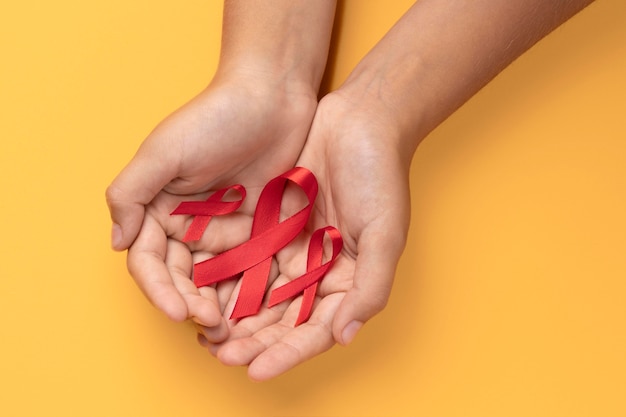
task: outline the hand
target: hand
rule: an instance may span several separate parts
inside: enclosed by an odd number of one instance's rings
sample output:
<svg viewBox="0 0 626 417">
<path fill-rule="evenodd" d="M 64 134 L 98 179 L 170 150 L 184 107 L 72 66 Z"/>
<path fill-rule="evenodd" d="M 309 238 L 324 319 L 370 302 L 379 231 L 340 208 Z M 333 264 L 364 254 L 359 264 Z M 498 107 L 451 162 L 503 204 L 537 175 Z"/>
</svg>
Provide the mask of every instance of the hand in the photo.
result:
<svg viewBox="0 0 626 417">
<path fill-rule="evenodd" d="M 258 380 L 271 378 L 328 349 L 336 342 L 348 344 L 360 326 L 384 307 L 391 288 L 396 264 L 405 244 L 409 218 L 408 170 L 411 158 L 419 142 L 440 123 L 518 56 L 549 32 L 592 1 L 584 0 L 547 2 L 536 0 L 514 4 L 503 0 L 474 2 L 466 7 L 451 7 L 445 2 L 416 2 L 356 67 L 341 88 L 320 102 L 310 134 L 298 164 L 310 169 L 318 176 L 320 193 L 311 222 L 312 228 L 330 224 L 338 227 L 344 236 L 345 246 L 334 267 L 319 286 L 317 306 L 308 322 L 294 329 L 293 324 L 300 300 L 283 304 L 232 324 L 230 335 L 223 343 L 211 345 L 211 350 L 224 364 L 247 365 L 250 377 Z M 304 238 L 277 255 L 273 287 L 299 275 L 305 263 L 306 246 Z M 208 346 L 211 341 L 201 337 L 200 342 Z"/>
<path fill-rule="evenodd" d="M 116 250 L 128 249 L 128 269 L 149 300 L 173 320 L 180 321 L 190 317 L 207 326 L 224 328 L 218 307 L 216 290 L 208 287 L 199 291 L 189 279 L 192 259 L 210 256 L 212 251 L 222 251 L 229 242 L 234 245 L 247 238 L 234 231 L 230 239 L 216 242 L 216 246 L 202 241 L 188 248 L 181 241 L 185 228 L 183 216 L 169 216 L 170 212 L 183 200 L 202 200 L 209 191 L 237 183 L 244 183 L 249 193 L 241 213 L 252 212 L 255 196 L 267 181 L 293 166 L 302 148 L 317 104 L 315 93 L 304 88 L 238 74 L 227 77 L 219 77 L 202 93 L 162 122 L 143 143 L 135 156 L 108 188 L 106 194 L 113 222 L 112 243 Z M 250 230 L 245 214 L 226 219 L 214 218 L 208 228 L 216 229 L 228 221 L 230 231 Z"/>
<path fill-rule="evenodd" d="M 330 348 L 337 342 L 344 345 L 350 343 L 361 326 L 385 307 L 390 292 L 397 262 L 404 248 L 409 221 L 408 171 L 410 160 L 399 148 L 399 133 L 388 111 L 360 100 L 349 99 L 339 91 L 324 98 L 319 105 L 305 148 L 297 164 L 313 171 L 318 179 L 320 190 L 308 228 L 296 241 L 277 254 L 270 291 L 303 273 L 306 262 L 308 239 L 313 230 L 329 224 L 337 227 L 344 237 L 344 249 L 318 287 L 318 295 L 312 315 L 308 322 L 294 328 L 301 297 L 283 303 L 271 309 L 263 307 L 259 314 L 231 323 L 230 336 L 222 343 L 213 345 L 206 338 L 200 337 L 200 343 L 208 347 L 224 363 L 230 365 L 248 365 L 249 376 L 255 380 L 265 380 L 278 375 Z M 229 313 L 236 295 L 234 292 L 224 312 Z"/>
</svg>

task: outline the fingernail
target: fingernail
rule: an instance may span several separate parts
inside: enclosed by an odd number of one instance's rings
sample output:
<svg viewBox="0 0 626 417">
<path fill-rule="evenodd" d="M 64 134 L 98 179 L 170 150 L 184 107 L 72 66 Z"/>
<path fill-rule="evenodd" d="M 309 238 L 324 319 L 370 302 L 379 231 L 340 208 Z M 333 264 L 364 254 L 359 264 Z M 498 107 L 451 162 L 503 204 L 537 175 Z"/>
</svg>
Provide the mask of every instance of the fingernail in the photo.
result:
<svg viewBox="0 0 626 417">
<path fill-rule="evenodd" d="M 120 226 L 119 225 L 114 223 L 112 227 L 111 234 L 111 244 L 112 248 L 117 250 L 121 242 L 122 238 L 122 231 Z"/>
<path fill-rule="evenodd" d="M 344 346 L 350 344 L 353 340 L 360 329 L 363 325 L 363 323 L 359 321 L 354 320 L 349 323 L 344 329 L 342 333 L 342 343 Z"/>
</svg>

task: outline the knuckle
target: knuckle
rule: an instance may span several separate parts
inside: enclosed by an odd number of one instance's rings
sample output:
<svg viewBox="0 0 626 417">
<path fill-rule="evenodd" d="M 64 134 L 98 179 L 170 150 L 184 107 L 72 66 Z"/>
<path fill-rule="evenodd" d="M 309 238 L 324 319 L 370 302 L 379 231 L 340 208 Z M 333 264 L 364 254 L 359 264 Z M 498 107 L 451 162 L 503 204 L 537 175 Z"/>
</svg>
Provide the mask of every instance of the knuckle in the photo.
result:
<svg viewBox="0 0 626 417">
<path fill-rule="evenodd" d="M 384 296 L 381 295 L 372 299 L 372 303 L 371 307 L 374 314 L 378 313 L 385 309 L 388 303 L 388 298 Z"/>
<path fill-rule="evenodd" d="M 114 206 L 117 202 L 121 200 L 123 196 L 123 191 L 113 183 L 106 188 L 105 193 L 105 198 L 109 206 Z"/>
<path fill-rule="evenodd" d="M 371 317 L 379 313 L 385 309 L 388 303 L 388 297 L 384 294 L 376 294 L 376 296 L 369 297 L 367 298 L 364 306 L 370 316 Z"/>
</svg>

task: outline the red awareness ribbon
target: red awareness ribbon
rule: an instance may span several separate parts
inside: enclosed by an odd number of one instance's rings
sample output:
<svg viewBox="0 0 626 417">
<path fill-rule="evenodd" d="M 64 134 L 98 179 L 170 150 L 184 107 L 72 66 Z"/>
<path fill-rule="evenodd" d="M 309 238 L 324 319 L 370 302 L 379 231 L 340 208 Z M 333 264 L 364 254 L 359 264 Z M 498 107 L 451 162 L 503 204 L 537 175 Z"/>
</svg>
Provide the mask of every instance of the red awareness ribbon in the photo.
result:
<svg viewBox="0 0 626 417">
<path fill-rule="evenodd" d="M 303 293 L 303 298 L 298 317 L 295 324 L 297 326 L 306 321 L 310 317 L 319 281 L 323 278 L 330 268 L 341 251 L 343 246 L 343 241 L 340 232 L 335 228 L 331 226 L 327 226 L 317 230 L 312 234 L 309 245 L 307 264 L 307 272 L 303 275 L 282 286 L 275 289 L 271 292 L 269 300 L 268 307 L 272 307 L 290 298 L 294 297 L 300 293 Z M 332 245 L 332 256 L 326 263 L 322 264 L 324 248 L 324 236 L 326 233 L 330 237 Z"/>
<path fill-rule="evenodd" d="M 246 190 L 242 185 L 237 184 L 218 190 L 204 201 L 192 201 L 182 202 L 170 215 L 190 215 L 195 216 L 183 239 L 183 242 L 196 241 L 200 239 L 213 216 L 229 214 L 237 210 L 241 205 L 246 196 Z M 222 201 L 222 198 L 231 190 L 236 190 L 240 195 L 240 199 L 235 201 Z"/>
<path fill-rule="evenodd" d="M 261 192 L 254 215 L 250 239 L 236 247 L 207 260 L 194 265 L 194 282 L 197 287 L 209 285 L 228 279 L 237 277 L 242 271 L 241 288 L 231 318 L 240 318 L 256 314 L 260 309 L 266 289 L 273 255 L 288 244 L 302 231 L 308 220 L 318 191 L 317 181 L 311 172 L 301 167 L 296 167 L 270 181 Z M 279 221 L 282 197 L 288 181 L 295 183 L 303 190 L 309 202 L 304 208 L 285 220 Z"/>
</svg>

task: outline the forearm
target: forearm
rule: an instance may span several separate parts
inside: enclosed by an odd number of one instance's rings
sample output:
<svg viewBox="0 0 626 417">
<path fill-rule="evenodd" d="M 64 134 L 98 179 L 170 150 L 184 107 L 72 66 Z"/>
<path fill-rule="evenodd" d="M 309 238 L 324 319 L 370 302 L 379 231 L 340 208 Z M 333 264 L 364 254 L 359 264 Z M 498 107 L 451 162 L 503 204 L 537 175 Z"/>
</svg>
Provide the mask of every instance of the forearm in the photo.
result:
<svg viewBox="0 0 626 417">
<path fill-rule="evenodd" d="M 264 77 L 287 85 L 312 89 L 317 92 L 325 69 L 335 10 L 336 0 L 225 0 L 224 10 L 220 63 L 217 76 L 235 73 L 242 76 Z"/>
<path fill-rule="evenodd" d="M 350 96 L 360 96 L 359 100 L 376 101 L 384 112 L 389 112 L 399 130 L 398 136 L 405 142 L 399 145 L 410 155 L 425 136 L 516 58 L 547 34 L 587 5 L 593 0 L 452 0 L 448 1 L 419 0 L 401 19 L 355 69 L 342 88 Z"/>
</svg>

